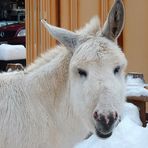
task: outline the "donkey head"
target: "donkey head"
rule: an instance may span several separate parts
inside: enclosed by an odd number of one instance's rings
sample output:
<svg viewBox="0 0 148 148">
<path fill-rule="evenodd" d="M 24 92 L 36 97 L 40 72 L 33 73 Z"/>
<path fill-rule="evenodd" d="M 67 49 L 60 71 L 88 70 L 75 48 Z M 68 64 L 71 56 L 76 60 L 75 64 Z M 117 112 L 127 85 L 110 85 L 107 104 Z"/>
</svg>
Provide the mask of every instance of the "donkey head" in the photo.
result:
<svg viewBox="0 0 148 148">
<path fill-rule="evenodd" d="M 116 0 L 109 14 L 102 31 L 99 28 L 99 24 L 97 18 L 93 18 L 84 28 L 74 33 L 65 29 L 58 28 L 54 26 L 49 25 L 44 21 L 42 21 L 45 26 L 51 34 L 54 37 L 60 42 L 69 50 L 71 51 L 73 55 L 70 62 L 69 69 L 69 75 L 70 97 L 71 101 L 74 111 L 80 118 L 86 126 L 90 131 L 96 133 L 100 137 L 106 138 L 110 136 L 112 132 L 116 122 L 119 118 L 122 107 L 125 100 L 124 81 L 124 72 L 126 65 L 126 59 L 120 48 L 117 46 L 116 41 L 122 30 L 124 21 L 124 10 L 123 5 L 121 0 Z"/>
</svg>

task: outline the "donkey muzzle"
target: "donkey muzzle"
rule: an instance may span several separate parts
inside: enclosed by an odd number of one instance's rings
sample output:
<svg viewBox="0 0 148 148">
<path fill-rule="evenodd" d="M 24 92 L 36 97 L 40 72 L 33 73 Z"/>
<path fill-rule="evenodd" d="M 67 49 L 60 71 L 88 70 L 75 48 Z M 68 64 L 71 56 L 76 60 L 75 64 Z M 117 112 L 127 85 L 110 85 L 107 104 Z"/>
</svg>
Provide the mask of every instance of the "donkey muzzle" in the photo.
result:
<svg viewBox="0 0 148 148">
<path fill-rule="evenodd" d="M 103 138 L 107 138 L 111 136 L 112 134 L 113 129 L 116 121 L 117 121 L 118 116 L 116 112 L 114 113 L 110 113 L 107 115 L 99 114 L 96 112 L 94 113 L 95 125 L 96 135 L 99 137 Z"/>
</svg>

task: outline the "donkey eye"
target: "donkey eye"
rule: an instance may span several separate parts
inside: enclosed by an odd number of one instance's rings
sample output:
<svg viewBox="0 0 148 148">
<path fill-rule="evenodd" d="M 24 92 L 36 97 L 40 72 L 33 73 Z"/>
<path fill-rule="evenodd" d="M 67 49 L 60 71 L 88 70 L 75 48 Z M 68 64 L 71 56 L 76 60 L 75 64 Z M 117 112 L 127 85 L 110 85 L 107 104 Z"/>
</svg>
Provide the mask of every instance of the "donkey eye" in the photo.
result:
<svg viewBox="0 0 148 148">
<path fill-rule="evenodd" d="M 81 69 L 78 68 L 78 72 L 81 77 L 87 77 L 87 72 L 85 70 Z"/>
<path fill-rule="evenodd" d="M 115 74 L 119 73 L 120 69 L 120 66 L 117 66 L 114 70 L 114 74 Z"/>
</svg>

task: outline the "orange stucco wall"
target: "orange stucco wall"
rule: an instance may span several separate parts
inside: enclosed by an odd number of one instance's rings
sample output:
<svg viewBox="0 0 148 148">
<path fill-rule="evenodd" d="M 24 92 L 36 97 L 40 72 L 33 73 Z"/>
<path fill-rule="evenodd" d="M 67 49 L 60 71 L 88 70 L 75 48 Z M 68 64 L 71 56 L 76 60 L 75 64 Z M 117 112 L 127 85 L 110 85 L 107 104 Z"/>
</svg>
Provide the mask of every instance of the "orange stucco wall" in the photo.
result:
<svg viewBox="0 0 148 148">
<path fill-rule="evenodd" d="M 128 72 L 139 72 L 144 74 L 144 77 L 147 83 L 148 83 L 148 0 L 124 0 L 126 12 L 126 19 L 124 31 L 123 40 L 124 50 L 128 60 Z"/>
<path fill-rule="evenodd" d="M 34 1 L 30 0 L 26 0 L 26 18 L 27 38 L 26 36 L 27 42 L 27 63 L 31 63 L 34 59 L 48 48 L 56 43 L 49 35 L 45 29 L 40 23 L 40 19 L 46 19 L 50 23 L 56 25 L 73 30 L 80 27 L 86 23 L 91 17 L 95 15 L 99 15 L 101 20 L 101 24 L 105 20 L 108 13 L 109 8 L 113 3 L 114 0 L 91 0 L 93 1 L 87 0 L 43 0 L 45 1 L 40 0 Z M 124 51 L 127 57 L 128 61 L 128 72 L 138 72 L 143 73 L 146 81 L 148 82 L 148 70 L 147 66 L 148 62 L 148 7 L 148 0 L 123 0 L 125 7 L 126 13 L 125 26 L 123 34 L 123 43 Z"/>
</svg>

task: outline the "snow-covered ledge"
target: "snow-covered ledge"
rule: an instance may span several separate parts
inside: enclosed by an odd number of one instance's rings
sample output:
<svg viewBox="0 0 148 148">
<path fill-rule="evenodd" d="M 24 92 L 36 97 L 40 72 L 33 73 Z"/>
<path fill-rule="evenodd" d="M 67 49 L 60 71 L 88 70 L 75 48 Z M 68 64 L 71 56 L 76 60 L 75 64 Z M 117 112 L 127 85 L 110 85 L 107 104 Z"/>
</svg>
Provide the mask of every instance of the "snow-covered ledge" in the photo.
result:
<svg viewBox="0 0 148 148">
<path fill-rule="evenodd" d="M 143 124 L 143 127 L 146 127 L 147 121 L 146 123 L 147 119 L 146 112 L 147 111 L 146 109 L 146 105 L 148 101 L 148 94 L 147 83 L 146 85 L 143 77 L 143 74 L 131 73 L 127 75 L 126 80 L 126 91 L 127 101 L 132 103 L 138 106 L 140 115 L 140 118 Z"/>
<path fill-rule="evenodd" d="M 22 45 L 13 45 L 5 44 L 1 44 L 0 47 L 0 71 L 6 71 L 7 64 L 13 63 L 16 64 L 14 63 L 19 63 L 23 65 L 24 67 L 26 64 L 26 48 Z"/>
<path fill-rule="evenodd" d="M 0 60 L 2 61 L 17 60 L 22 59 L 26 59 L 26 48 L 22 45 L 13 45 L 5 44 L 1 44 L 0 47 Z"/>
<path fill-rule="evenodd" d="M 130 75 L 126 77 L 126 96 L 148 96 L 148 89 L 146 89 L 148 85 L 148 84 L 145 84 L 143 79 L 139 78 L 133 78 L 132 75 Z"/>
</svg>

